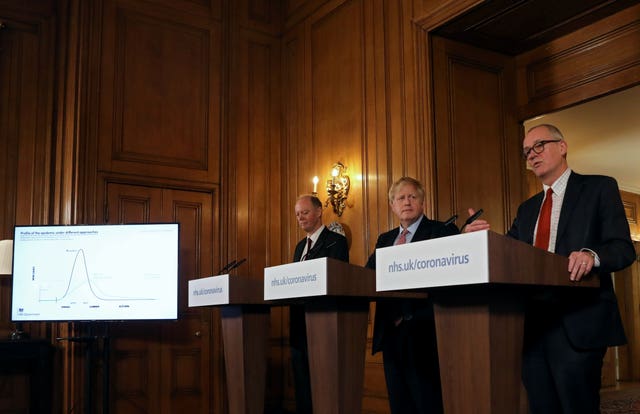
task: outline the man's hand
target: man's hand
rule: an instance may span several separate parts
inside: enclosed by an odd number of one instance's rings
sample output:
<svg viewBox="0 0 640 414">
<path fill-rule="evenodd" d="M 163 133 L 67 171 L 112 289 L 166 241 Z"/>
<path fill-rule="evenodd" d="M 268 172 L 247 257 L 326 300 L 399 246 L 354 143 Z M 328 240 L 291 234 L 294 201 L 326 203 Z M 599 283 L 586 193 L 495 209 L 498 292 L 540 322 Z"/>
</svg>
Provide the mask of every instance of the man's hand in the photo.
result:
<svg viewBox="0 0 640 414">
<path fill-rule="evenodd" d="M 569 256 L 568 272 L 570 272 L 570 280 L 576 282 L 581 280 L 583 276 L 587 274 L 591 271 L 594 266 L 594 262 L 595 260 L 591 253 L 587 251 L 573 251 Z"/>
<path fill-rule="evenodd" d="M 477 231 L 486 230 L 490 229 L 490 225 L 486 220 L 480 219 L 476 219 L 465 227 L 463 232 L 466 233 Z M 469 208 L 468 210 L 469 216 L 470 218 L 474 213 L 475 215 L 475 211 L 473 208 Z"/>
</svg>

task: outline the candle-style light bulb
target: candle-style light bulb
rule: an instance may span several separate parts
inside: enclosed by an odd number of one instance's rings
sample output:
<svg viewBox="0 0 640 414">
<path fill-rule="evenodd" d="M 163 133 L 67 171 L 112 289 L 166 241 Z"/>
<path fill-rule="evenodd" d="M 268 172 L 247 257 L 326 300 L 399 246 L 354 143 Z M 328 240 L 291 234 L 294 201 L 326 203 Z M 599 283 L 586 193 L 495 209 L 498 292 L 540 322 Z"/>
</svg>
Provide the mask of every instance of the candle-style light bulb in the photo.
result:
<svg viewBox="0 0 640 414">
<path fill-rule="evenodd" d="M 319 181 L 319 180 L 318 176 L 314 176 L 312 180 L 313 184 L 313 193 L 316 194 L 317 194 L 317 185 Z"/>
</svg>

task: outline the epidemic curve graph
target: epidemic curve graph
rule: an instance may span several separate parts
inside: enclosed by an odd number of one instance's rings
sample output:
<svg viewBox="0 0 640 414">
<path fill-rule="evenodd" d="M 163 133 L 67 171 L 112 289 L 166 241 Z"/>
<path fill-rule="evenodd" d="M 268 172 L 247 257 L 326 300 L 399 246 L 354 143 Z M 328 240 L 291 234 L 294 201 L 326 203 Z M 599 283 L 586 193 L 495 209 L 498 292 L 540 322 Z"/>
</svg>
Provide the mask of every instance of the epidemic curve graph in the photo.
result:
<svg viewBox="0 0 640 414">
<path fill-rule="evenodd" d="M 12 320 L 17 321 L 66 321 L 176 319 L 178 304 L 178 274 L 179 228 L 176 223 L 164 224 L 45 226 L 16 226 L 14 240 L 14 267 L 12 297 Z"/>
</svg>

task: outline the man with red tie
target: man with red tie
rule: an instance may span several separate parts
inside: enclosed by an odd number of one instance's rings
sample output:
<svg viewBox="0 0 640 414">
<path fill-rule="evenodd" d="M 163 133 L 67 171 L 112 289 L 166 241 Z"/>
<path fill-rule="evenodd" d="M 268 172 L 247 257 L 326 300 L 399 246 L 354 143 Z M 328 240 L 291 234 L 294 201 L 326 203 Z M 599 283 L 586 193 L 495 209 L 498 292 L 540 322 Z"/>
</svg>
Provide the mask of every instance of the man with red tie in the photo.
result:
<svg viewBox="0 0 640 414">
<path fill-rule="evenodd" d="M 557 127 L 543 123 L 530 129 L 523 140 L 523 155 L 527 163 L 543 185 L 543 190 L 520 205 L 515 219 L 507 235 L 535 246 L 568 257 L 568 279 L 577 282 L 590 273 L 600 279 L 600 289 L 551 290 L 537 294 L 528 301 L 526 314 L 522 377 L 528 395 L 531 414 L 586 414 L 599 413 L 602 363 L 607 347 L 625 344 L 626 340 L 612 283 L 611 273 L 628 267 L 636 257 L 617 184 L 613 178 L 599 175 L 581 175 L 572 171 L 567 164 L 567 143 Z M 477 220 L 466 227 L 465 232 L 489 229 L 489 224 L 483 220 Z"/>
<path fill-rule="evenodd" d="M 303 195 L 297 198 L 295 206 L 295 213 L 299 226 L 306 232 L 306 237 L 297 244 L 294 253 L 294 262 L 326 257 L 332 258 L 348 262 L 349 258 L 348 245 L 346 237 L 329 229 L 322 224 L 322 203 L 315 195 Z M 296 402 L 296 413 L 301 414 L 312 414 L 312 407 L 311 390 L 306 333 L 305 313 L 303 305 L 290 306 L 290 346 Z"/>
<path fill-rule="evenodd" d="M 433 306 L 429 299 L 422 300 L 379 300 L 376 304 L 372 350 L 374 354 L 382 350 L 385 377 L 392 414 L 435 414 L 442 413 L 443 409 Z M 391 186 L 388 197 L 391 209 L 399 219 L 400 226 L 379 236 L 375 247 L 378 248 L 430 239 L 457 234 L 458 230 L 456 226 L 429 219 L 424 215 L 424 204 L 425 192 L 421 183 L 410 177 L 402 177 Z M 374 251 L 365 266 L 374 270 L 376 266 L 376 256 Z"/>
</svg>

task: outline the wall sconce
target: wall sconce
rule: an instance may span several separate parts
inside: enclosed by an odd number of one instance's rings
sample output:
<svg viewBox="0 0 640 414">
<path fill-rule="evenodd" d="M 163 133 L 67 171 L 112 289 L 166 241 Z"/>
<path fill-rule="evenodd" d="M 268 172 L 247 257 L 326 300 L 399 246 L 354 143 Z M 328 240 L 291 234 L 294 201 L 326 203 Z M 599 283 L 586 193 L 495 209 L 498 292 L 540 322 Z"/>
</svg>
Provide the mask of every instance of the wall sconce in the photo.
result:
<svg viewBox="0 0 640 414">
<path fill-rule="evenodd" d="M 331 173 L 332 179 L 327 181 L 327 185 L 326 187 L 328 198 L 325 203 L 325 207 L 331 204 L 333 211 L 339 216 L 341 216 L 346 205 L 346 202 L 350 188 L 350 180 L 348 175 L 346 172 L 346 167 L 341 163 L 339 162 L 334 164 Z"/>
</svg>

